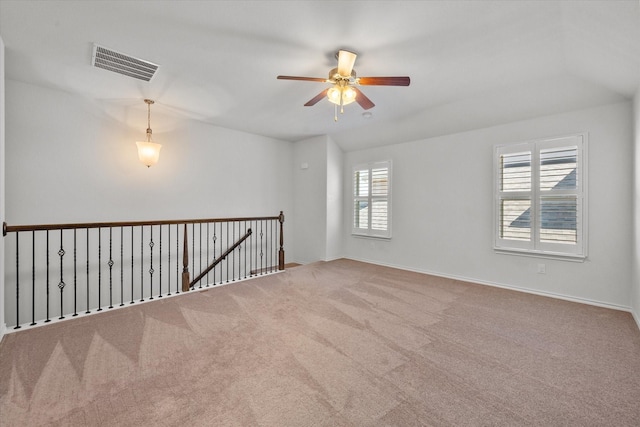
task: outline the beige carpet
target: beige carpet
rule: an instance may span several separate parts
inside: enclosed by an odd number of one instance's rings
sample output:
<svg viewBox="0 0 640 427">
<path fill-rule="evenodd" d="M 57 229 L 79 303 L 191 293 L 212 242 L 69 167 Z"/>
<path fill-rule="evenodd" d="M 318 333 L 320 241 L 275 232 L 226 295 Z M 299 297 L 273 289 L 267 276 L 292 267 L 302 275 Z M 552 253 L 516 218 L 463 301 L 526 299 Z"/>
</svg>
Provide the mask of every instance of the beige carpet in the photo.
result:
<svg viewBox="0 0 640 427">
<path fill-rule="evenodd" d="M 640 421 L 640 333 L 628 313 L 599 308 L 345 260 L 296 267 L 285 272 L 188 295 L 160 300 L 8 335 L 0 345 L 0 424 L 10 426 L 56 425 L 207 426 L 377 426 L 514 425 L 637 426 Z"/>
</svg>

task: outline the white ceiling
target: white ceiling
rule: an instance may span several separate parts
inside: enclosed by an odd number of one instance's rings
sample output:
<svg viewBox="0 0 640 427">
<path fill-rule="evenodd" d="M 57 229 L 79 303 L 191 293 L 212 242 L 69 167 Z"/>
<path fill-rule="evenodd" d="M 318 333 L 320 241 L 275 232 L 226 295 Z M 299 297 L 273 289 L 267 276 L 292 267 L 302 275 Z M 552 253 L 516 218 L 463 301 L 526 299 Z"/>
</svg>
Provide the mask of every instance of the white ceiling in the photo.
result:
<svg viewBox="0 0 640 427">
<path fill-rule="evenodd" d="M 345 151 L 397 143 L 630 99 L 640 85 L 640 4 L 636 1 L 172 1 L 0 1 L 0 34 L 5 42 L 7 78 L 77 94 L 86 98 L 107 113 L 145 131 L 146 106 L 141 99 L 153 98 L 152 125 L 156 134 L 173 118 L 188 117 L 224 127 L 291 141 L 328 133 Z M 410 87 L 362 87 L 363 92 L 376 104 L 367 120 L 358 104 L 348 105 L 335 123 L 333 105 L 324 100 L 310 108 L 302 105 L 326 87 L 323 83 L 276 80 L 277 74 L 323 77 L 336 65 L 335 52 L 342 47 L 359 53 L 355 66 L 359 76 L 411 76 Z M 156 77 L 147 83 L 90 66 L 93 42 L 161 65 Z"/>
</svg>

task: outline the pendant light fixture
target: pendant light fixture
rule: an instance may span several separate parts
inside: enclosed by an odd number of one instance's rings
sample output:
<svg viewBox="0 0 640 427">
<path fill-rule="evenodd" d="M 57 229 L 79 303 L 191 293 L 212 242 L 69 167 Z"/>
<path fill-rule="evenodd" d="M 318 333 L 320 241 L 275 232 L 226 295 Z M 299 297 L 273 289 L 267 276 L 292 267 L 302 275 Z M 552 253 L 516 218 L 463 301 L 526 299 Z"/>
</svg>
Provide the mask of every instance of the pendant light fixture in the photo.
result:
<svg viewBox="0 0 640 427">
<path fill-rule="evenodd" d="M 147 141 L 137 141 L 136 143 L 138 151 L 139 160 L 148 167 L 154 165 L 158 162 L 161 146 L 162 145 L 151 141 L 152 134 L 152 130 L 150 126 L 150 107 L 155 101 L 146 98 L 144 101 L 148 107 L 148 126 L 146 131 Z"/>
</svg>

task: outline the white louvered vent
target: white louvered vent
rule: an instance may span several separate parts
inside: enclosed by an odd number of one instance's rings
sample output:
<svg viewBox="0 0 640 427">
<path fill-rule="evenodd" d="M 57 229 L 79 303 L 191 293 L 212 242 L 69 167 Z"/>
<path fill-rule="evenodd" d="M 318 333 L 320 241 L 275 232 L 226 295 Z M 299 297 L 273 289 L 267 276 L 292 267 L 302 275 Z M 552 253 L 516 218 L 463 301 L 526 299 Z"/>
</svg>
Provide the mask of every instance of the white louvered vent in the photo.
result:
<svg viewBox="0 0 640 427">
<path fill-rule="evenodd" d="M 96 67 L 134 78 L 146 81 L 150 81 L 153 77 L 158 68 L 158 65 L 147 61 L 132 57 L 128 55 L 94 44 L 92 59 L 92 65 Z"/>
</svg>

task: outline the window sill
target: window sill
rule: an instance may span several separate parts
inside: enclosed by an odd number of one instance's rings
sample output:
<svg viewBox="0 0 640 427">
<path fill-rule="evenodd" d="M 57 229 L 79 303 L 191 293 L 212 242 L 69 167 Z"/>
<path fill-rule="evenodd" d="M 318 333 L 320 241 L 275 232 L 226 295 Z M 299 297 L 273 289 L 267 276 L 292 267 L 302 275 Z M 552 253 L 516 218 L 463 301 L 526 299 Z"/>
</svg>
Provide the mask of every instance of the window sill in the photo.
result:
<svg viewBox="0 0 640 427">
<path fill-rule="evenodd" d="M 357 238 L 373 239 L 382 240 L 391 240 L 391 236 L 382 236 L 363 234 L 351 232 L 351 236 Z"/>
<path fill-rule="evenodd" d="M 518 249 L 514 249 L 500 248 L 494 247 L 494 252 L 498 254 L 508 255 L 523 256 L 558 260 L 574 262 L 584 262 L 588 256 L 585 255 L 572 254 L 544 251 L 535 251 Z"/>
</svg>

